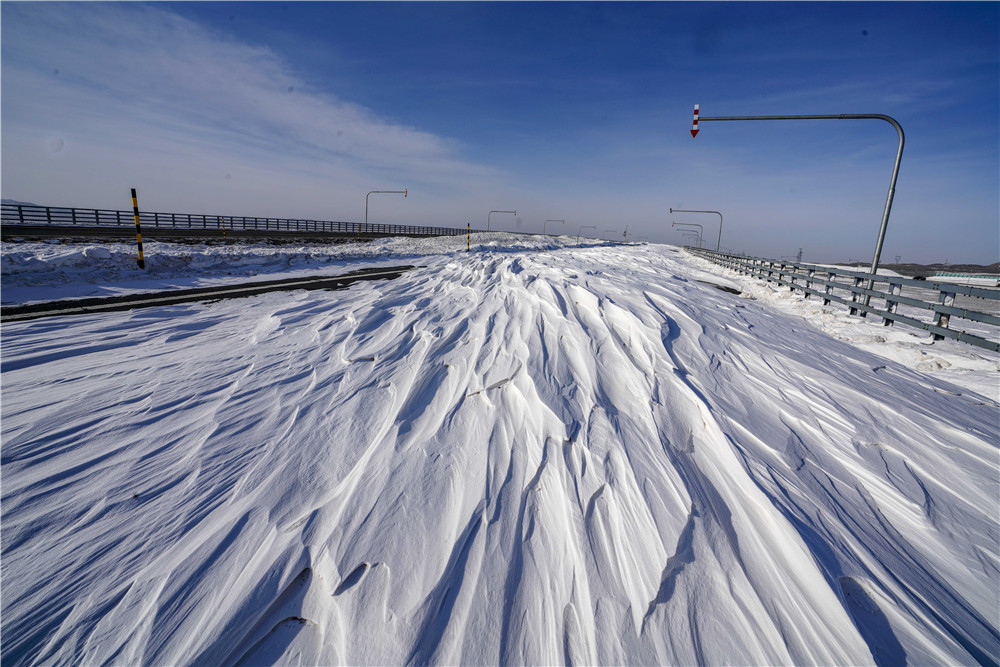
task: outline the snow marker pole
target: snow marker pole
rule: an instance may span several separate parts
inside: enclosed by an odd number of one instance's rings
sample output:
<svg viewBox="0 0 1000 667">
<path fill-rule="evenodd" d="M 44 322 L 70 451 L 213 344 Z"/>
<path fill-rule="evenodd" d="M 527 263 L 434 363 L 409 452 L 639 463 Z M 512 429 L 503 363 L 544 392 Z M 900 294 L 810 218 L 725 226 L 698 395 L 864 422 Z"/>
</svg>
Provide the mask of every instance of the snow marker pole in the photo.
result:
<svg viewBox="0 0 1000 667">
<path fill-rule="evenodd" d="M 138 258 L 137 263 L 140 269 L 145 269 L 145 264 L 143 255 L 142 238 L 141 233 L 139 209 L 138 210 L 136 189 L 132 187 L 131 193 L 138 248 Z"/>
<path fill-rule="evenodd" d="M 471 223 L 467 222 L 467 252 L 471 252 Z"/>
</svg>

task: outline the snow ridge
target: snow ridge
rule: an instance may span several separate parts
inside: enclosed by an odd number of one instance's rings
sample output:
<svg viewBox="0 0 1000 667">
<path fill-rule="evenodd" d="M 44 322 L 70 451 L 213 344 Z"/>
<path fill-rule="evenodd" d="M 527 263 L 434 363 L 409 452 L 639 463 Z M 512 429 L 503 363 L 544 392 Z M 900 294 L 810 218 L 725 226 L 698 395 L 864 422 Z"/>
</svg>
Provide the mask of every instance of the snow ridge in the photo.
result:
<svg viewBox="0 0 1000 667">
<path fill-rule="evenodd" d="M 359 284 L 346 291 L 267 294 L 232 303 L 186 304 L 148 310 L 11 324 L 3 330 L 3 659 L 4 663 L 255 664 L 717 664 L 996 663 L 1000 652 L 997 403 L 828 337 L 802 322 L 698 281 L 720 281 L 671 248 L 615 246 L 443 255 L 391 282 Z"/>
</svg>

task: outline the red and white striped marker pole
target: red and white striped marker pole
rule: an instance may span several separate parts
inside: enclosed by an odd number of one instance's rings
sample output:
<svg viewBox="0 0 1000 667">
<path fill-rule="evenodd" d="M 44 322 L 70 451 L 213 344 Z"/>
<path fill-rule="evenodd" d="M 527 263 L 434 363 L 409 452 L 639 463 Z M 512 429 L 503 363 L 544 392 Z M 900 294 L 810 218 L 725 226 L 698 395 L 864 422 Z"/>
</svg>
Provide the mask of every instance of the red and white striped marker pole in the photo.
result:
<svg viewBox="0 0 1000 667">
<path fill-rule="evenodd" d="M 698 125 L 699 113 L 699 106 L 697 103 L 694 107 L 693 120 L 693 125 L 691 131 L 692 137 L 696 137 L 699 131 Z"/>
</svg>

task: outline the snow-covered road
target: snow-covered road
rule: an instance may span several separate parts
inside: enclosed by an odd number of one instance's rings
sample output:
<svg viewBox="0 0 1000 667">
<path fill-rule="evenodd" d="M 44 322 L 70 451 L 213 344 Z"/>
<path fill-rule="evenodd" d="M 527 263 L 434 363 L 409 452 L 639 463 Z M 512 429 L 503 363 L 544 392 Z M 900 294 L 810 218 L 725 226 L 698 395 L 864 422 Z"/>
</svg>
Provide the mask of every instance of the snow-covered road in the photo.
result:
<svg viewBox="0 0 1000 667">
<path fill-rule="evenodd" d="M 2 328 L 2 657 L 4 664 L 900 664 L 996 664 L 1000 655 L 1000 435 L 996 397 L 970 391 L 829 336 L 802 319 L 712 286 L 733 284 L 670 246 L 540 247 L 424 256 L 422 266 L 392 281 L 359 284 L 346 291 L 276 293 L 246 299 L 9 324 Z"/>
</svg>

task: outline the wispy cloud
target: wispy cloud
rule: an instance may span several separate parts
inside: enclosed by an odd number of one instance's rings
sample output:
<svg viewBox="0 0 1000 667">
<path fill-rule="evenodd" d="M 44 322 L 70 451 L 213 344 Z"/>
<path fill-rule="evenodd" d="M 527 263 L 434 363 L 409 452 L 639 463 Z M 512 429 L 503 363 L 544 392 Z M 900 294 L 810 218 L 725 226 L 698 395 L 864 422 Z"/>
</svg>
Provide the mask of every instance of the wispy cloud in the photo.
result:
<svg viewBox="0 0 1000 667">
<path fill-rule="evenodd" d="M 51 163 L 51 154 L 75 147 L 77 158 L 87 151 L 116 156 L 124 173 L 157 159 L 161 168 L 188 169 L 193 176 L 207 164 L 217 164 L 229 173 L 236 169 L 331 181 L 331 188 L 354 189 L 391 182 L 421 183 L 432 189 L 454 188 L 456 180 L 471 189 L 498 177 L 496 170 L 463 158 L 460 144 L 385 117 L 313 86 L 308 78 L 266 47 L 245 43 L 162 9 L 124 3 L 14 3 L 3 6 L 3 125 L 5 190 L 43 158 L 55 181 L 75 176 L 57 168 L 80 169 L 80 159 Z M 171 173 L 163 178 L 183 184 L 183 173 Z"/>
</svg>

